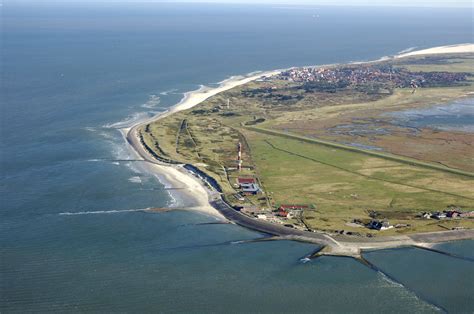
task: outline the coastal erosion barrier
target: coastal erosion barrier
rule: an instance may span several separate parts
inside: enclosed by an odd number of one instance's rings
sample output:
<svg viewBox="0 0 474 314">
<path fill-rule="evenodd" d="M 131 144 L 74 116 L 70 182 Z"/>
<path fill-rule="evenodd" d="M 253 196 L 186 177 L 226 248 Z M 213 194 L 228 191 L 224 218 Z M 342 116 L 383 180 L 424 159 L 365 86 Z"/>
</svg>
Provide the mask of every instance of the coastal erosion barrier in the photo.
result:
<svg viewBox="0 0 474 314">
<path fill-rule="evenodd" d="M 207 184 L 210 188 L 222 193 L 222 189 L 219 184 L 215 179 L 204 172 L 195 166 L 191 164 L 184 164 L 184 168 L 191 173 L 199 178 Z M 155 159 L 160 162 L 173 165 L 183 165 L 183 163 L 167 158 L 162 157 L 159 155 L 152 149 L 148 146 L 144 140 L 143 135 L 140 131 L 139 133 L 139 139 L 140 143 L 147 153 L 151 155 Z M 130 140 L 127 138 L 130 144 L 133 146 L 133 143 L 130 143 Z"/>
<path fill-rule="evenodd" d="M 330 238 L 324 234 L 313 232 L 298 230 L 286 227 L 285 226 L 259 220 L 247 216 L 236 210 L 224 201 L 221 199 L 211 201 L 211 205 L 215 208 L 225 217 L 231 221 L 243 227 L 259 232 L 270 235 L 282 237 L 281 239 L 298 241 L 312 243 L 325 246 L 333 244 Z"/>
<path fill-rule="evenodd" d="M 181 163 L 168 158 L 164 158 L 160 156 L 152 149 L 145 143 L 143 136 L 141 132 L 139 132 L 139 139 L 140 143 L 148 153 L 154 158 L 159 161 L 169 164 L 183 164 Z M 133 147 L 133 143 L 130 143 L 130 140 L 129 142 Z"/>
<path fill-rule="evenodd" d="M 220 193 L 222 193 L 222 189 L 217 181 L 212 177 L 208 175 L 204 172 L 198 168 L 190 164 L 185 164 L 184 167 L 187 170 L 197 176 L 212 188 Z"/>
</svg>

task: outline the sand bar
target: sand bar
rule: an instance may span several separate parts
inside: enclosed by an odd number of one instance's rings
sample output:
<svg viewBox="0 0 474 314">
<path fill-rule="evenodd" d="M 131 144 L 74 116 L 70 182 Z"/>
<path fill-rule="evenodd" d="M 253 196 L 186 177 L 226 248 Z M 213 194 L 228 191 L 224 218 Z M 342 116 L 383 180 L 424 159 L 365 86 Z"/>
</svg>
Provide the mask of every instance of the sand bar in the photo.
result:
<svg viewBox="0 0 474 314">
<path fill-rule="evenodd" d="M 474 53 L 474 44 L 466 43 L 467 44 L 462 44 L 436 47 L 427 49 L 426 49 L 414 51 L 397 55 L 395 58 L 400 58 L 413 56 L 426 55 L 440 54 L 461 53 Z"/>
</svg>

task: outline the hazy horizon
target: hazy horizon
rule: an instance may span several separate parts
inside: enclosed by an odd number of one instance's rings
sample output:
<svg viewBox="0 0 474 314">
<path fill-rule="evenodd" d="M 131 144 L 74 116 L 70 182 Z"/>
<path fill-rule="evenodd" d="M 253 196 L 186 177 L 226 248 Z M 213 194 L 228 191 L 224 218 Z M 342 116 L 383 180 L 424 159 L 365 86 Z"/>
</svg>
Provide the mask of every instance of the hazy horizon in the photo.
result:
<svg viewBox="0 0 474 314">
<path fill-rule="evenodd" d="M 202 3 L 233 4 L 259 4 L 296 6 L 301 5 L 320 6 L 356 6 L 391 7 L 405 7 L 460 8 L 473 8 L 471 0 L 455 0 L 451 1 L 433 0 L 381 0 L 374 4 L 373 1 L 363 0 L 337 0 L 333 1 L 327 0 L 298 0 L 294 1 L 284 0 L 142 0 L 138 1 L 134 0 L 102 0 L 98 1 L 94 0 L 63 0 L 59 1 L 55 0 L 9 0 L 3 2 L 6 4 L 16 4 L 14 3 L 27 4 L 31 3 L 38 4 L 67 4 L 65 3 L 78 4 L 101 4 L 105 3 L 109 4 L 130 3 Z"/>
</svg>

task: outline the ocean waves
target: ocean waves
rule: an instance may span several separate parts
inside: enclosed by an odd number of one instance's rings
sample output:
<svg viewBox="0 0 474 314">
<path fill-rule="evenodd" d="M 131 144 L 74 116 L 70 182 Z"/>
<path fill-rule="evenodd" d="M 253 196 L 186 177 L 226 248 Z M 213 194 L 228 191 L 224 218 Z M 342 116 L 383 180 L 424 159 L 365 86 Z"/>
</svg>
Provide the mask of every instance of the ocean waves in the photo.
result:
<svg viewBox="0 0 474 314">
<path fill-rule="evenodd" d="M 134 212 L 146 212 L 151 211 L 151 208 L 145 208 L 143 209 L 134 209 L 114 210 L 110 210 L 90 211 L 68 212 L 63 212 L 57 214 L 60 216 L 67 216 L 88 215 L 109 214 L 116 214 Z"/>
<path fill-rule="evenodd" d="M 143 108 L 150 109 L 155 109 L 161 102 L 161 98 L 157 95 L 152 94 L 151 96 L 150 94 L 148 101 L 140 106 Z"/>
</svg>

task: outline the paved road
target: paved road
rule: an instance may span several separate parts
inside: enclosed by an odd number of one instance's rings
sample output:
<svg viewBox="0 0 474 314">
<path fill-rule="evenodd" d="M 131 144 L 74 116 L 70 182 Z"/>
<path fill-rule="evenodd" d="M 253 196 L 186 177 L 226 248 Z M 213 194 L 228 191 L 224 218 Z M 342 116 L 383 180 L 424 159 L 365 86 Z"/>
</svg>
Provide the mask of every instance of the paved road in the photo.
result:
<svg viewBox="0 0 474 314">
<path fill-rule="evenodd" d="M 445 231 L 427 233 L 415 234 L 408 236 L 412 239 L 417 242 L 430 243 L 434 243 L 451 241 L 467 239 L 474 239 L 474 230 L 470 229 L 465 230 Z"/>
<path fill-rule="evenodd" d="M 277 236 L 292 236 L 308 242 L 316 243 L 322 245 L 334 245 L 336 244 L 334 240 L 325 234 L 303 231 L 264 221 L 249 217 L 237 211 L 231 207 L 221 199 L 216 199 L 211 201 L 211 205 L 215 208 L 229 220 L 241 226 L 257 231 Z"/>
</svg>

